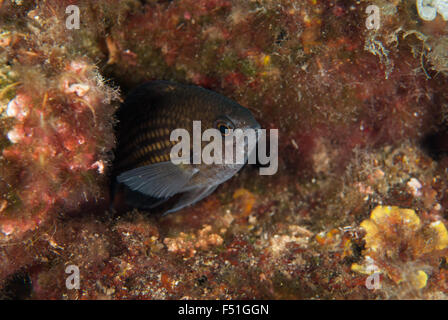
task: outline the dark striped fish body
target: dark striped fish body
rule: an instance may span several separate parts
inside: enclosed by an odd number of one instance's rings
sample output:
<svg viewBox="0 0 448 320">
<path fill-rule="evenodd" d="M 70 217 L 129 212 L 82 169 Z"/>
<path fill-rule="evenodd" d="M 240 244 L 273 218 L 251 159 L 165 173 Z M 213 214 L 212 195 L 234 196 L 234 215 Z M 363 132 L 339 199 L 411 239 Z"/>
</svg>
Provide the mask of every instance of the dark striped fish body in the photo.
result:
<svg viewBox="0 0 448 320">
<path fill-rule="evenodd" d="M 205 129 L 214 128 L 220 130 L 224 127 L 232 129 L 258 129 L 259 125 L 252 115 L 250 111 L 237 103 L 215 92 L 195 86 L 186 85 L 165 81 L 154 81 L 141 85 L 128 95 L 120 111 L 120 126 L 118 136 L 118 144 L 114 171 L 117 176 L 118 182 L 124 185 L 132 194 L 128 199 L 129 204 L 138 207 L 150 208 L 160 204 L 177 194 L 182 194 L 178 203 L 167 212 L 173 212 L 199 201 L 215 190 L 217 186 L 231 177 L 244 165 L 242 164 L 182 164 L 176 165 L 171 162 L 170 155 L 172 147 L 178 142 L 169 140 L 172 130 L 181 128 L 187 130 L 190 135 L 191 145 L 193 141 L 193 121 L 201 121 L 201 134 Z M 208 143 L 202 142 L 202 148 Z"/>
</svg>

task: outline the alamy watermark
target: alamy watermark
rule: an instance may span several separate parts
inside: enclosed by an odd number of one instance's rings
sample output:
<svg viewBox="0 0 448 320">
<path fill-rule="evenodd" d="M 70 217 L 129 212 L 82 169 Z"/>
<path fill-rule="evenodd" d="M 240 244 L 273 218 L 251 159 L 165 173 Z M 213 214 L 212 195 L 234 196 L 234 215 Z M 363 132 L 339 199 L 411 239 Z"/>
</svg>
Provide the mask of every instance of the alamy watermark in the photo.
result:
<svg viewBox="0 0 448 320">
<path fill-rule="evenodd" d="M 66 28 L 70 30 L 75 29 L 80 29 L 80 10 L 78 6 L 74 5 L 69 5 L 68 7 L 67 5 L 65 12 L 70 15 L 66 18 Z"/>
<path fill-rule="evenodd" d="M 365 285 L 368 290 L 378 290 L 382 288 L 381 283 L 381 272 L 374 272 L 374 273 L 368 276 L 365 281 Z"/>
<path fill-rule="evenodd" d="M 185 129 L 180 128 L 172 131 L 170 137 L 170 141 L 180 141 L 172 147 L 170 155 L 171 162 L 175 164 L 226 164 L 224 165 L 238 164 L 242 165 L 245 163 L 254 164 L 258 163 L 267 167 L 260 167 L 260 175 L 272 175 L 276 173 L 278 169 L 278 129 L 269 129 L 269 155 L 267 155 L 267 134 L 266 129 L 228 129 L 225 133 L 223 142 L 223 134 L 220 130 L 213 128 L 207 129 L 201 135 L 201 121 L 193 121 L 193 131 L 192 152 L 190 152 L 191 146 L 191 141 L 189 132 Z M 202 142 L 210 142 L 202 149 L 201 150 Z"/>
<path fill-rule="evenodd" d="M 70 290 L 76 289 L 79 290 L 80 288 L 80 274 L 79 267 L 75 265 L 68 265 L 65 270 L 66 275 L 67 274 L 71 274 L 66 278 L 66 288 Z"/>
<path fill-rule="evenodd" d="M 374 5 L 369 5 L 366 9 L 366 14 L 367 12 L 368 16 L 366 20 L 366 28 L 370 30 L 374 29 L 375 30 L 379 30 L 380 26 L 380 10 L 378 6 Z"/>
</svg>

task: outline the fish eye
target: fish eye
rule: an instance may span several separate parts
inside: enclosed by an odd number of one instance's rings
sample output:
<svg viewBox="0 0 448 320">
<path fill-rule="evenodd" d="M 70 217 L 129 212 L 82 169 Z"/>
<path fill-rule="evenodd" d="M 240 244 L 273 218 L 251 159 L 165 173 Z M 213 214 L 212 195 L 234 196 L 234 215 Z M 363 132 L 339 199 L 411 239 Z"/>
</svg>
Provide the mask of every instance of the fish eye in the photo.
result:
<svg viewBox="0 0 448 320">
<path fill-rule="evenodd" d="M 222 120 L 217 120 L 215 123 L 215 128 L 219 130 L 223 136 L 227 136 L 230 134 L 230 130 L 234 129 L 234 125 L 228 121 Z"/>
</svg>

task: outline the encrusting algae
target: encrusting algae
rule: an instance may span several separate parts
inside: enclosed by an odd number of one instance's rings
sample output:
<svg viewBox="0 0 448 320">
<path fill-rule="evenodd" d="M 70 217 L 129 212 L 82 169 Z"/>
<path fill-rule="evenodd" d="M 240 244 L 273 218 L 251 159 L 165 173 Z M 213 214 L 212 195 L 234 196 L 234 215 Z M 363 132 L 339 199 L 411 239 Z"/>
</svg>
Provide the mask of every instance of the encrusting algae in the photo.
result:
<svg viewBox="0 0 448 320">
<path fill-rule="evenodd" d="M 426 286 L 428 275 L 425 270 L 431 271 L 432 267 L 424 262 L 424 256 L 428 254 L 434 255 L 448 246 L 448 232 L 443 222 L 439 221 L 423 224 L 414 210 L 401 208 L 394 206 L 377 206 L 371 213 L 370 219 L 363 221 L 360 225 L 366 232 L 364 237 L 365 247 L 363 254 L 365 258 L 363 265 L 353 264 L 351 270 L 368 274 L 375 272 L 383 272 L 397 284 L 403 281 L 410 281 L 415 289 L 420 289 Z M 375 269 L 371 265 L 376 265 Z"/>
</svg>

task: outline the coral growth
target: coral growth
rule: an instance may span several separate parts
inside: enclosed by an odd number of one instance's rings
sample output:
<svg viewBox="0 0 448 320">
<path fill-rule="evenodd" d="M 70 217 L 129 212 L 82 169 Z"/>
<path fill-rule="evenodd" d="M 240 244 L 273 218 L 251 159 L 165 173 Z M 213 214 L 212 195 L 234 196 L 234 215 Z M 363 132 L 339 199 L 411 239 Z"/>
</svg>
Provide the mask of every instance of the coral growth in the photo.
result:
<svg viewBox="0 0 448 320">
<path fill-rule="evenodd" d="M 27 13 L 32 22 L 24 30 L 18 29 L 20 24 L 7 18 L 19 13 L 22 9 L 11 3 L 2 3 L 2 41 L 0 56 L 3 63 L 0 70 L 0 119 L 1 123 L 0 146 L 0 201 L 1 205 L 0 226 L 0 240 L 5 246 L 25 240 L 42 224 L 52 224 L 55 217 L 62 211 L 77 211 L 82 204 L 94 199 L 98 200 L 105 195 L 105 170 L 110 160 L 110 153 L 115 141 L 112 130 L 114 107 L 111 103 L 117 96 L 116 90 L 106 85 L 96 66 L 91 60 L 80 55 L 76 56 L 66 48 L 59 46 L 58 41 L 64 38 L 65 28 L 51 19 L 40 19 L 50 7 L 42 8 L 37 7 Z M 14 259 L 26 259 L 8 252 L 0 269 L 0 278 L 14 271 L 14 266 L 21 267 Z"/>
<path fill-rule="evenodd" d="M 364 267 L 357 264 L 352 265 L 352 269 L 361 272 L 367 272 L 367 264 L 373 270 L 386 273 L 388 277 L 396 283 L 407 282 L 405 286 L 420 290 L 426 286 L 429 274 L 439 272 L 440 259 L 446 256 L 446 251 L 442 251 L 448 246 L 448 232 L 443 222 L 439 221 L 424 224 L 416 214 L 414 210 L 385 206 L 378 206 L 372 211 L 370 219 L 363 221 L 360 226 L 365 230 L 365 258 Z M 398 291 L 398 296 L 406 296 L 406 289 L 404 288 Z M 371 267 L 376 264 L 376 268 Z"/>
</svg>

